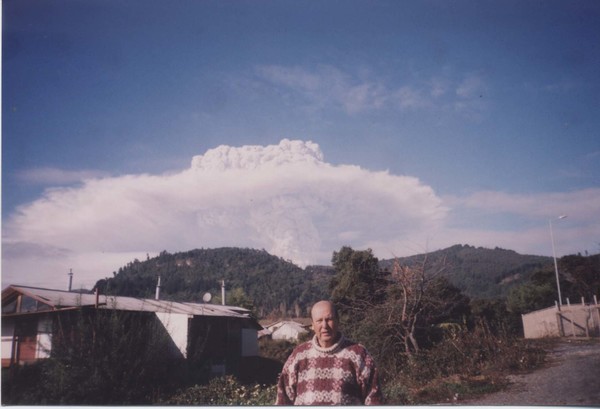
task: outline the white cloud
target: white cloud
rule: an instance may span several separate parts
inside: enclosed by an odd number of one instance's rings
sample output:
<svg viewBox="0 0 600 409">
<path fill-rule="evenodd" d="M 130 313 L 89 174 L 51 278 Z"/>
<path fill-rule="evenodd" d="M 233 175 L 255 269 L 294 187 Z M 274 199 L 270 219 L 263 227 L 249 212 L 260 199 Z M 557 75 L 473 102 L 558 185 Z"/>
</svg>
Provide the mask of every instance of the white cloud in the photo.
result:
<svg viewBox="0 0 600 409">
<path fill-rule="evenodd" d="M 429 94 L 434 98 L 438 98 L 444 95 L 448 92 L 448 81 L 444 79 L 440 78 L 432 78 L 429 83 Z"/>
<path fill-rule="evenodd" d="M 581 222 L 592 222 L 597 219 L 600 214 L 600 188 L 591 188 L 569 192 L 556 192 L 532 194 L 512 194 L 504 192 L 490 191 L 480 191 L 465 197 L 450 197 L 444 198 L 448 204 L 473 209 L 481 210 L 491 214 L 504 213 L 510 213 L 521 216 L 538 218 L 548 220 L 563 214 L 568 214 L 569 218 Z"/>
<path fill-rule="evenodd" d="M 558 255 L 582 253 L 586 251 L 594 254 L 600 251 L 600 188 L 591 188 L 569 192 L 554 192 L 530 194 L 513 194 L 504 192 L 486 191 L 477 192 L 464 197 L 449 196 L 443 198 L 445 204 L 453 209 L 449 214 L 448 225 L 437 239 L 445 245 L 458 242 L 487 247 L 500 247 L 514 250 L 521 253 L 532 254 L 551 255 L 549 221 L 552 219 L 555 232 L 556 247 Z M 559 215 L 567 215 L 566 219 L 558 220 Z M 491 224 L 497 227 L 487 227 Z"/>
<path fill-rule="evenodd" d="M 581 88 L 582 84 L 580 82 L 570 79 L 567 79 L 547 85 L 542 88 L 551 93 L 566 94 L 578 89 Z"/>
<path fill-rule="evenodd" d="M 312 70 L 295 66 L 291 67 L 275 65 L 257 67 L 255 71 L 259 79 L 277 87 L 278 92 L 290 93 L 294 96 L 300 96 L 310 108 L 325 109 L 333 107 L 344 110 L 348 114 L 356 114 L 369 111 L 387 109 L 403 111 L 412 110 L 437 109 L 449 111 L 474 120 L 480 120 L 488 105 L 487 101 L 483 97 L 490 98 L 487 94 L 488 87 L 482 76 L 475 74 L 466 75 L 459 81 L 454 81 L 447 77 L 434 77 L 428 81 L 411 83 L 405 82 L 390 84 L 380 78 L 370 79 L 368 73 L 358 76 L 328 65 L 321 65 Z"/>
<path fill-rule="evenodd" d="M 418 90 L 408 86 L 404 86 L 395 92 L 393 98 L 397 102 L 398 106 L 401 110 L 412 109 L 417 109 L 432 106 L 430 99 L 424 95 Z M 430 91 L 433 93 L 438 92 L 435 90 Z"/>
<path fill-rule="evenodd" d="M 17 179 L 22 182 L 29 184 L 44 185 L 66 185 L 81 182 L 90 179 L 109 176 L 107 172 L 91 170 L 87 170 L 71 171 L 54 168 L 44 167 L 46 168 L 36 168 L 23 171 L 17 174 Z"/>
<path fill-rule="evenodd" d="M 377 109 L 383 106 L 388 96 L 382 85 L 374 81 L 364 81 L 352 78 L 352 76 L 334 67 L 327 65 L 321 65 L 313 72 L 297 67 L 286 67 L 274 65 L 257 67 L 256 72 L 258 76 L 277 86 L 283 86 L 301 95 L 310 102 L 322 108 L 332 105 L 339 107 L 351 114 L 371 109 Z"/>
<path fill-rule="evenodd" d="M 5 282 L 36 283 L 48 278 L 48 274 L 66 274 L 69 268 L 74 268 L 79 279 L 89 286 L 131 260 L 131 256 L 139 257 L 165 250 L 172 252 L 204 247 L 235 246 L 261 248 L 302 265 L 313 263 L 328 263 L 332 252 L 345 245 L 363 248 L 379 241 L 383 243 L 411 238 L 416 240 L 437 229 L 447 211 L 432 189 L 415 178 L 371 171 L 349 165 L 334 166 L 325 162 L 318 145 L 311 142 L 282 140 L 278 145 L 268 146 L 219 147 L 194 158 L 189 169 L 170 175 L 135 175 L 87 180 L 81 186 L 48 190 L 41 198 L 18 209 L 5 224 L 3 243 L 11 249 L 3 255 L 3 274 Z"/>
<path fill-rule="evenodd" d="M 454 111 L 473 121 L 478 121 L 482 119 L 485 112 L 488 110 L 490 98 L 488 92 L 488 86 L 480 75 L 476 74 L 470 74 L 465 77 L 455 90 L 456 98 L 453 103 Z"/>
<path fill-rule="evenodd" d="M 484 82 L 480 76 L 476 75 L 469 75 L 460 83 L 456 90 L 457 97 L 466 98 L 472 98 L 481 96 L 485 91 L 485 86 Z"/>
<path fill-rule="evenodd" d="M 77 187 L 49 189 L 37 200 L 19 208 L 3 226 L 3 282 L 63 288 L 70 267 L 75 271 L 75 287 L 92 285 L 135 258 L 141 259 L 164 250 L 171 252 L 226 246 L 261 248 L 300 265 L 330 262 L 332 252 L 347 244 L 357 249 L 372 248 L 379 259 L 410 255 L 435 250 L 459 243 L 488 247 L 501 247 L 528 254 L 550 254 L 548 220 L 566 212 L 568 218 L 555 224 L 557 252 L 561 254 L 600 250 L 600 188 L 560 193 L 516 194 L 483 190 L 466 196 L 438 197 L 432 189 L 413 177 L 373 171 L 350 165 L 335 166 L 327 163 L 318 145 L 312 142 L 284 140 L 277 145 L 232 147 L 220 146 L 193 158 L 189 169 L 166 175 L 130 175 L 87 180 Z"/>
</svg>

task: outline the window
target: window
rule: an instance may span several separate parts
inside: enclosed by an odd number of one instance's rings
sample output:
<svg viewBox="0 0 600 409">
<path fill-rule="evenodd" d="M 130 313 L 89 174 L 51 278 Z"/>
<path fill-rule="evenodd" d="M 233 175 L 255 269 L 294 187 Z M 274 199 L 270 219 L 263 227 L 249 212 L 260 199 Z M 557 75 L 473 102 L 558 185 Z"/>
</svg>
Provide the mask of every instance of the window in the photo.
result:
<svg viewBox="0 0 600 409">
<path fill-rule="evenodd" d="M 17 298 L 15 297 L 14 299 L 8 302 L 2 306 L 2 314 L 8 314 L 15 313 L 16 311 L 17 302 Z"/>
<path fill-rule="evenodd" d="M 27 296 L 23 295 L 17 295 L 12 299 L 4 303 L 2 307 L 2 314 L 13 314 L 18 312 L 23 313 L 42 311 L 47 311 L 53 308 L 49 305 Z M 21 299 L 19 311 L 17 311 L 18 302 L 19 298 Z"/>
<path fill-rule="evenodd" d="M 37 304 L 38 304 L 37 300 L 27 296 L 21 296 L 22 298 L 21 303 L 21 307 L 20 312 L 22 313 L 29 312 L 33 312 L 37 311 Z"/>
</svg>

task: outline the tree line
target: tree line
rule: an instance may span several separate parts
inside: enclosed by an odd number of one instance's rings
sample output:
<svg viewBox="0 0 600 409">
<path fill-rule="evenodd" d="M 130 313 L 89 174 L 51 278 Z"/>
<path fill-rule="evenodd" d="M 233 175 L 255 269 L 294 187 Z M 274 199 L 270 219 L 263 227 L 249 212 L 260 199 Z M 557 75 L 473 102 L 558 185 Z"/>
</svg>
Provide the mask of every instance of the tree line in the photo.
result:
<svg viewBox="0 0 600 409">
<path fill-rule="evenodd" d="M 223 273 L 244 270 L 248 280 L 258 280 L 264 267 L 273 272 L 279 266 L 285 274 L 246 294 L 243 280 L 239 280 L 240 290 L 232 291 L 230 301 L 252 307 L 275 285 L 281 285 L 284 291 L 295 288 L 291 298 L 282 298 L 282 292 L 276 292 L 267 306 L 282 313 L 281 300 L 300 307 L 297 296 L 315 290 L 304 298 L 305 306 L 310 306 L 315 299 L 330 298 L 338 307 L 343 331 L 349 337 L 366 345 L 381 369 L 384 390 L 388 404 L 426 404 L 456 401 L 458 395 L 467 396 L 483 388 L 488 391 L 503 384 L 496 372 L 508 369 L 530 369 L 544 361 L 541 348 L 519 337 L 521 329 L 520 314 L 553 305 L 556 295 L 553 267 L 544 267 L 532 274 L 526 282 L 513 288 L 505 298 L 491 299 L 469 297 L 447 278 L 449 263 L 426 254 L 409 264 L 397 259 L 384 267 L 370 249 L 358 251 L 346 246 L 332 253 L 332 267 L 310 269 L 314 287 L 301 286 L 305 271 L 258 250 L 223 249 L 218 251 L 197 250 L 173 255 L 163 252 L 157 258 L 132 262 L 114 275 L 113 279 L 98 282 L 107 291 L 130 291 L 128 295 L 153 294 L 144 287 L 133 285 L 131 279 L 146 277 L 154 289 L 156 268 L 167 278 L 181 269 L 186 272 L 181 279 L 185 282 L 197 275 L 199 266 L 221 278 Z M 83 310 L 73 312 L 55 329 L 50 359 L 17 369 L 11 374 L 3 373 L 3 404 L 112 404 L 269 404 L 274 401 L 274 386 L 245 386 L 231 378 L 209 382 L 202 362 L 189 363 L 171 360 L 165 352 L 170 346 L 166 336 L 148 320 L 135 319 L 123 312 L 107 310 L 98 315 L 89 315 Z M 600 294 L 600 255 L 571 255 L 558 260 L 563 294 L 573 300 Z M 196 290 L 205 291 L 212 281 L 204 272 L 196 284 L 187 283 Z M 193 292 L 186 293 L 178 286 L 168 287 L 165 279 L 165 288 L 182 296 L 195 297 Z M 289 353 L 278 347 L 280 365 Z M 291 275 L 290 284 L 282 284 Z M 249 263 L 245 260 L 249 255 L 253 261 Z"/>
</svg>

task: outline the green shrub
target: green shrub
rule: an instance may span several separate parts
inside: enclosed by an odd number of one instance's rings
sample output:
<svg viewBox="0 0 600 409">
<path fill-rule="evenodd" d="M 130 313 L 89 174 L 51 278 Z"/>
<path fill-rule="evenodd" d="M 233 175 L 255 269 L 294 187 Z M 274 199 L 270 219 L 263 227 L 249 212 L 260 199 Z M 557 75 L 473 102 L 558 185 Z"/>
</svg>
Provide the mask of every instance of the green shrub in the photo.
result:
<svg viewBox="0 0 600 409">
<path fill-rule="evenodd" d="M 444 339 L 433 347 L 411 356 L 397 372 L 397 376 L 386 381 L 383 387 L 387 404 L 427 404 L 455 402 L 465 398 L 498 390 L 506 385 L 506 374 L 516 371 L 531 370 L 543 363 L 546 352 L 542 343 L 500 335 L 494 335 L 483 323 L 470 331 L 463 331 L 447 333 Z"/>
<path fill-rule="evenodd" d="M 52 405 L 128 405 L 151 404 L 162 394 L 172 392 L 183 380 L 185 364 L 182 359 L 173 355 L 170 340 L 163 327 L 149 314 L 143 317 L 118 310 L 96 310 L 92 312 L 78 311 L 59 319 L 52 337 L 51 357 L 38 362 L 20 367 L 14 367 L 2 384 L 3 404 Z"/>
<path fill-rule="evenodd" d="M 222 406 L 267 405 L 273 405 L 276 398 L 276 385 L 259 385 L 261 384 L 247 385 L 241 384 L 234 376 L 226 376 L 211 380 L 208 385 L 197 385 L 178 392 L 165 401 L 160 403 L 170 405 L 213 405 Z"/>
<path fill-rule="evenodd" d="M 410 393 L 407 387 L 401 379 L 402 378 L 398 378 L 387 382 L 382 385 L 382 391 L 386 404 L 393 404 L 400 405 L 411 404 Z"/>
<path fill-rule="evenodd" d="M 270 339 L 265 337 L 259 340 L 260 356 L 276 360 L 283 364 L 287 359 L 297 345 L 298 344 L 285 340 L 276 340 Z"/>
</svg>

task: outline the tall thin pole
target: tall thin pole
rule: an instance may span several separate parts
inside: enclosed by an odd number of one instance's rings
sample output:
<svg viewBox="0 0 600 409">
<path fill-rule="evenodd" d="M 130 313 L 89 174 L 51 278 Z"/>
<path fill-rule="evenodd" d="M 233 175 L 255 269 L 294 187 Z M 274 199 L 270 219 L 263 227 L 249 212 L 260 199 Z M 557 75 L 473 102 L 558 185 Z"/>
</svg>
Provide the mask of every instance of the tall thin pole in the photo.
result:
<svg viewBox="0 0 600 409">
<path fill-rule="evenodd" d="M 549 223 L 551 238 L 553 257 L 554 262 L 555 272 L 557 287 L 558 294 L 559 308 L 562 307 L 562 299 L 559 279 L 559 275 L 556 255 L 554 239 L 553 233 L 552 222 L 552 218 L 551 220 L 550 218 Z M 560 218 L 558 219 L 562 219 L 566 217 L 567 216 L 563 215 L 558 217 Z"/>
<path fill-rule="evenodd" d="M 222 305 L 226 305 L 225 294 L 225 283 L 223 279 L 221 284 L 222 300 Z"/>
<path fill-rule="evenodd" d="M 156 285 L 155 296 L 155 300 L 160 300 L 161 284 L 161 278 L 162 277 L 158 276 L 157 287 Z"/>
<path fill-rule="evenodd" d="M 72 288 L 73 273 L 71 268 L 70 271 L 68 274 L 69 277 L 68 282 L 68 287 L 67 291 L 71 292 Z"/>
</svg>

